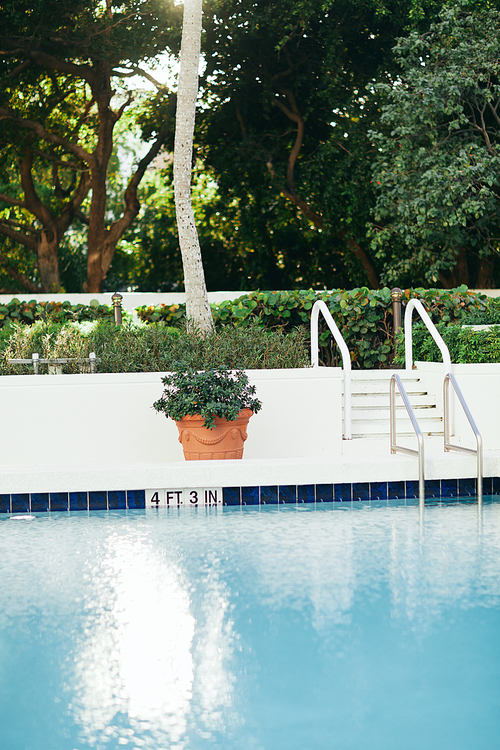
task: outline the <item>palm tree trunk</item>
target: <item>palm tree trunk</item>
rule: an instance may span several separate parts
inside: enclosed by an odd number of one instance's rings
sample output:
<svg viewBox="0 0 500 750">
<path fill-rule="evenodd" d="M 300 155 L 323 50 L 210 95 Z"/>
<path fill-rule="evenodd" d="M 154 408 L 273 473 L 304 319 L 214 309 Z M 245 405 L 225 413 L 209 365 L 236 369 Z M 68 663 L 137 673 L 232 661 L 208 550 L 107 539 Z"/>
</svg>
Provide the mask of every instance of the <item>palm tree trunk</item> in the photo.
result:
<svg viewBox="0 0 500 750">
<path fill-rule="evenodd" d="M 184 272 L 184 280 L 186 296 L 186 314 L 188 321 L 204 334 L 213 330 L 213 321 L 209 305 L 198 235 L 195 223 L 191 199 L 191 174 L 196 101 L 198 93 L 198 70 L 200 58 L 202 18 L 202 0 L 185 0 L 178 86 L 174 154 L 174 181 L 176 212 L 180 246 Z"/>
</svg>

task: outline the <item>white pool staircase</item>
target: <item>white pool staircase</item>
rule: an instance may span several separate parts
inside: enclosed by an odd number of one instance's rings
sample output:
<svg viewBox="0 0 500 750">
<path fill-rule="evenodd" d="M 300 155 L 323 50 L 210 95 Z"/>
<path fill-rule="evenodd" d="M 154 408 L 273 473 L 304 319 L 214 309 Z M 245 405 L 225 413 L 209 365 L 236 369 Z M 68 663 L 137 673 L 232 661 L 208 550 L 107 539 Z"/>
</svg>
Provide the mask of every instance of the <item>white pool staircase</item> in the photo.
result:
<svg viewBox="0 0 500 750">
<path fill-rule="evenodd" d="M 478 503 L 482 504 L 483 448 L 482 438 L 458 385 L 451 372 L 451 360 L 448 348 L 419 299 L 410 299 L 406 307 L 405 316 L 405 370 L 352 371 L 348 348 L 325 302 L 319 300 L 314 304 L 311 315 L 311 364 L 319 367 L 318 342 L 319 313 L 322 313 L 341 351 L 344 371 L 343 410 L 343 434 L 345 441 L 354 438 L 389 439 L 391 453 L 401 452 L 418 457 L 419 488 L 420 504 L 425 501 L 424 476 L 424 436 L 443 436 L 443 451 L 459 451 L 475 454 L 477 458 L 477 487 Z M 413 369 L 412 332 L 412 316 L 415 309 L 418 313 L 441 352 L 443 360 L 443 394 L 444 414 L 438 410 L 435 398 L 431 397 Z M 449 389 L 450 383 L 468 420 L 476 441 L 476 449 L 467 448 L 450 442 L 453 431 L 453 408 L 450 404 Z M 417 437 L 417 450 L 397 444 L 397 437 Z"/>
<path fill-rule="evenodd" d="M 353 371 L 352 376 L 352 438 L 382 438 L 389 439 L 390 427 L 390 381 L 395 372 L 400 376 L 416 417 L 424 436 L 444 436 L 443 412 L 437 407 L 435 398 L 429 394 L 418 375 L 401 370 L 379 370 L 375 371 Z M 396 406 L 398 425 L 398 435 L 403 436 L 415 435 L 399 391 L 396 395 Z"/>
</svg>

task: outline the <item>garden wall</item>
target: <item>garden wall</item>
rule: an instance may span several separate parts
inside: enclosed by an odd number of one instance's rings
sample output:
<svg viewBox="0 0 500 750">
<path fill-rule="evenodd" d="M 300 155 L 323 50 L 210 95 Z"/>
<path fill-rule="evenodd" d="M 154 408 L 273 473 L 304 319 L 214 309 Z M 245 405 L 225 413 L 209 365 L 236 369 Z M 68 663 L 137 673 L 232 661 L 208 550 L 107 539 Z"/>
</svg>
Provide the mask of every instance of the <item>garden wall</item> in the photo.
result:
<svg viewBox="0 0 500 750">
<path fill-rule="evenodd" d="M 487 364 L 452 364 L 451 370 L 462 392 L 473 418 L 482 436 L 485 450 L 500 450 L 500 363 L 489 363 Z M 416 366 L 418 371 L 422 376 L 427 388 L 436 398 L 438 408 L 443 409 L 443 388 L 444 368 L 443 363 L 417 362 Z M 454 433 L 460 437 L 460 443 L 468 447 L 475 447 L 475 440 L 467 419 L 450 385 L 450 401 L 453 405 L 454 415 Z"/>
<path fill-rule="evenodd" d="M 184 460 L 175 423 L 154 411 L 150 405 L 162 394 L 161 373 L 123 373 L 125 374 L 3 376 L 0 380 L 0 399 L 2 419 L 1 463 L 3 467 L 28 466 L 139 463 L 165 463 Z M 342 372 L 339 368 L 306 368 L 291 370 L 251 370 L 247 372 L 263 404 L 262 410 L 250 420 L 244 459 L 259 459 L 316 457 L 324 459 L 340 451 L 342 436 L 341 402 Z"/>
</svg>

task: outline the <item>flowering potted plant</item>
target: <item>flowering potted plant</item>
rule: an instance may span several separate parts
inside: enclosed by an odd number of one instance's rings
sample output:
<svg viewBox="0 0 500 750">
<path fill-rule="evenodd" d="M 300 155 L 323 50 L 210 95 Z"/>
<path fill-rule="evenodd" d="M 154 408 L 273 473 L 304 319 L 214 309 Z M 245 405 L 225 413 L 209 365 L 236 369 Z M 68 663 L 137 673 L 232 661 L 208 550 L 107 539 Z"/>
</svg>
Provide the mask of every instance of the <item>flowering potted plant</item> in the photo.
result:
<svg viewBox="0 0 500 750">
<path fill-rule="evenodd" d="M 154 409 L 175 421 L 179 431 L 179 442 L 183 445 L 185 460 L 214 459 L 242 459 L 244 442 L 247 437 L 247 425 L 252 414 L 260 411 L 261 403 L 255 396 L 255 387 L 251 386 L 245 373 L 238 370 L 213 369 L 202 371 L 191 369 L 182 369 L 168 374 L 161 380 L 165 387 L 161 398 L 153 403 Z"/>
</svg>

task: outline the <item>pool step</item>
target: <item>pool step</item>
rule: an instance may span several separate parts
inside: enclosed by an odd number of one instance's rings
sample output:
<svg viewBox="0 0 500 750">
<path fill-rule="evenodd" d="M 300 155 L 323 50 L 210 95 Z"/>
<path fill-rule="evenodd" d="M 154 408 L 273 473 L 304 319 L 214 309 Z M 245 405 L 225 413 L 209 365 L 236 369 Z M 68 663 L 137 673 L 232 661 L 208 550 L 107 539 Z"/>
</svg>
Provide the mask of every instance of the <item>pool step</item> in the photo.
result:
<svg viewBox="0 0 500 750">
<path fill-rule="evenodd" d="M 371 437 L 390 437 L 390 397 L 389 393 L 390 381 L 393 371 L 379 371 L 375 372 L 352 372 L 352 438 Z M 419 377 L 411 373 L 407 374 L 403 371 L 398 371 L 420 427 L 425 436 L 443 436 L 443 416 L 437 408 L 435 399 L 429 395 Z M 396 419 L 398 438 L 415 434 L 398 390 L 396 390 Z"/>
</svg>

